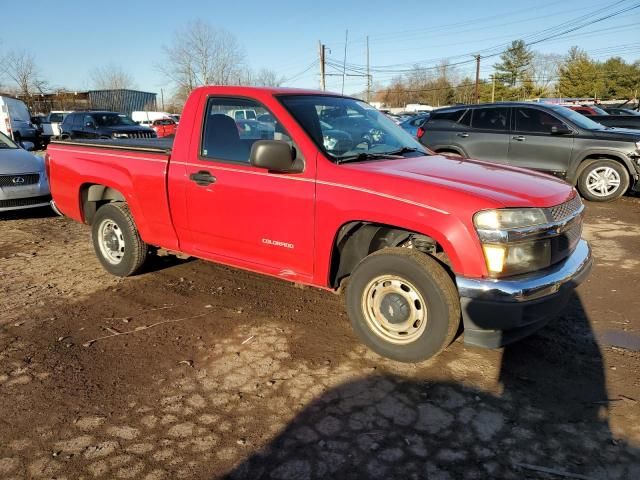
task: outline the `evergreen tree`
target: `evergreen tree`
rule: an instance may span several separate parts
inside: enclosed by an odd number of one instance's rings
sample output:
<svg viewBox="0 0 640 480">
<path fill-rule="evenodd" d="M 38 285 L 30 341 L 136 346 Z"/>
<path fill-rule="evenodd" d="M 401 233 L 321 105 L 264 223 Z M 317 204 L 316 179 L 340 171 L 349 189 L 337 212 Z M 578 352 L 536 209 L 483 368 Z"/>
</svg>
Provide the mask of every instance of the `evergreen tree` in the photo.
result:
<svg viewBox="0 0 640 480">
<path fill-rule="evenodd" d="M 494 65 L 496 72 L 496 77 L 511 87 L 515 87 L 518 80 L 522 80 L 526 81 L 531 67 L 531 63 L 534 57 L 534 53 L 529 49 L 523 40 L 515 40 L 507 50 L 500 56 L 501 62 Z"/>
</svg>

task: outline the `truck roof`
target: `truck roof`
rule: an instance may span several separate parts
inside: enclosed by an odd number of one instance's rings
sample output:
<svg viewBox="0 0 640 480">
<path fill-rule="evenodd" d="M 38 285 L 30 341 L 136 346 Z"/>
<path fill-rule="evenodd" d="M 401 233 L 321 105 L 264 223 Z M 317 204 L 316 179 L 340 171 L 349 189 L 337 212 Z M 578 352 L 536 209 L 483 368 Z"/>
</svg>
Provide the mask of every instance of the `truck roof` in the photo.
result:
<svg viewBox="0 0 640 480">
<path fill-rule="evenodd" d="M 339 96 L 346 96 L 339 93 L 319 90 L 282 87 L 267 87 L 245 86 L 227 86 L 209 85 L 198 87 L 196 90 L 218 91 L 226 93 L 242 94 L 243 93 L 247 95 L 263 93 L 267 93 L 273 95 L 316 95 Z"/>
</svg>

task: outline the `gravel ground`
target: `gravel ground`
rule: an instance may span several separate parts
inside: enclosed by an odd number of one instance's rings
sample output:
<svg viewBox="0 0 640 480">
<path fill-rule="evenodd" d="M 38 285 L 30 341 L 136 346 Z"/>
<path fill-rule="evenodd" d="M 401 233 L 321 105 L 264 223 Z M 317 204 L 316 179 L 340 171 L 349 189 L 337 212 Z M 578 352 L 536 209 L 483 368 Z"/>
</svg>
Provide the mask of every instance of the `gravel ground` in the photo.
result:
<svg viewBox="0 0 640 480">
<path fill-rule="evenodd" d="M 640 280 L 640 198 L 627 197 L 610 205 L 588 204 L 585 234 L 592 243 L 597 263 L 589 280 L 578 289 L 566 311 L 554 322 L 534 336 L 501 350 L 488 351 L 465 346 L 459 339 L 436 359 L 414 366 L 381 359 L 361 345 L 350 330 L 340 296 L 196 260 L 155 259 L 144 274 L 124 280 L 111 277 L 100 268 L 89 243 L 89 229 L 44 210 L 0 215 L 0 479 L 89 479 L 98 478 L 181 479 L 251 478 L 290 479 L 323 478 L 482 479 L 563 478 L 551 473 L 580 474 L 593 479 L 640 479 L 640 299 L 637 285 Z"/>
</svg>

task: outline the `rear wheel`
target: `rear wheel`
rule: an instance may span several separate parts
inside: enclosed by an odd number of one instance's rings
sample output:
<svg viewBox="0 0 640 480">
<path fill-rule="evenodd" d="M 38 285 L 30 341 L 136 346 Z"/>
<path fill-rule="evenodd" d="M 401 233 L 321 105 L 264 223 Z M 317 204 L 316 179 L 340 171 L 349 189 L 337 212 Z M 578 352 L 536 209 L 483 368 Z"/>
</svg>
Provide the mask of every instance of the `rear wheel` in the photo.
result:
<svg viewBox="0 0 640 480">
<path fill-rule="evenodd" d="M 148 247 L 140 237 L 131 214 L 127 205 L 123 203 L 108 203 L 98 209 L 92 222 L 92 238 L 95 252 L 103 267 L 111 274 L 122 277 L 133 275 L 141 268 L 147 258 Z"/>
<path fill-rule="evenodd" d="M 367 346 L 380 355 L 403 362 L 420 362 L 436 355 L 450 344 L 458 329 L 461 314 L 457 289 L 445 269 L 434 259 L 423 253 L 401 248 L 386 248 L 368 256 L 357 266 L 350 278 L 346 293 L 347 310 L 355 332 Z"/>
<path fill-rule="evenodd" d="M 622 196 L 628 188 L 630 183 L 629 173 L 624 166 L 615 160 L 603 159 L 590 161 L 582 171 L 578 179 L 577 186 L 583 197 L 591 201 L 612 201 Z"/>
</svg>

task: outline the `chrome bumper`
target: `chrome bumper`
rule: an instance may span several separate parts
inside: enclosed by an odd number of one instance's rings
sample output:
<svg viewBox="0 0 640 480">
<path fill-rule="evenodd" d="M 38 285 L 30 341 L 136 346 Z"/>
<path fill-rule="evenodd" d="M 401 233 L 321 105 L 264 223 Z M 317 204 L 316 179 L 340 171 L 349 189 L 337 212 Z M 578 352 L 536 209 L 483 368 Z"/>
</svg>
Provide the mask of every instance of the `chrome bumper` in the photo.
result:
<svg viewBox="0 0 640 480">
<path fill-rule="evenodd" d="M 538 299 L 558 292 L 562 286 L 574 287 L 580 284 L 587 277 L 592 265 L 591 250 L 587 242 L 581 238 L 572 254 L 560 264 L 540 272 L 536 272 L 508 279 L 480 279 L 457 276 L 456 281 L 460 297 L 480 300 L 502 302 L 523 302 Z"/>
<path fill-rule="evenodd" d="M 50 206 L 53 211 L 58 215 L 60 216 L 64 216 L 64 215 L 57 207 L 54 200 L 51 200 L 50 202 Z"/>
</svg>

